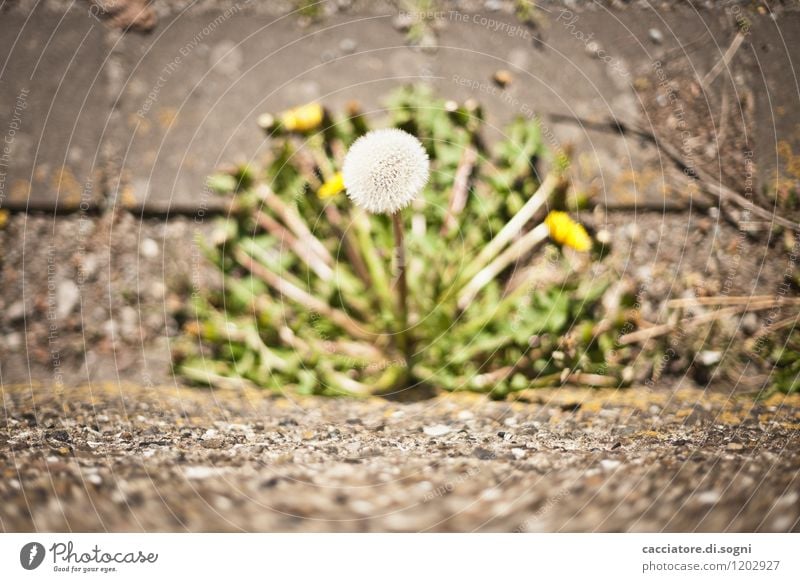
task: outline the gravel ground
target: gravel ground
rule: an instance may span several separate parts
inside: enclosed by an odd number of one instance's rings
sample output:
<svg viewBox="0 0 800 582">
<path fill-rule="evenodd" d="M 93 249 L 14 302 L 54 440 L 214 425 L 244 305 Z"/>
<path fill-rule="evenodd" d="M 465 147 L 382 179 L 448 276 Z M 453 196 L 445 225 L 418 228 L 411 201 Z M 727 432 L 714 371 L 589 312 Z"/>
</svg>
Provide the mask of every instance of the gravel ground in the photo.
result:
<svg viewBox="0 0 800 582">
<path fill-rule="evenodd" d="M 800 454 L 796 445 L 800 423 L 800 395 L 775 397 L 764 402 L 689 389 L 601 391 L 563 389 L 528 392 L 511 402 L 493 402 L 474 395 L 445 395 L 412 404 L 381 400 L 289 399 L 256 392 L 224 392 L 172 387 L 149 388 L 100 384 L 58 391 L 24 386 L 2 388 L 5 414 L 0 421 L 0 457 L 4 473 L 0 485 L 0 528 L 4 531 L 726 531 L 800 531 Z"/>
</svg>

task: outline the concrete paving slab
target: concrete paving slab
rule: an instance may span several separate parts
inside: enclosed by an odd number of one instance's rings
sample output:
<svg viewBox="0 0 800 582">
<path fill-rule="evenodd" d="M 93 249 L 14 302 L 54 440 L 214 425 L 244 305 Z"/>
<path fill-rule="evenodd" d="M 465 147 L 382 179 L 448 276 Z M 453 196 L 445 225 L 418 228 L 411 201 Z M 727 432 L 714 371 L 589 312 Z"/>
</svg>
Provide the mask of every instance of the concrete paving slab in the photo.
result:
<svg viewBox="0 0 800 582">
<path fill-rule="evenodd" d="M 111 158 L 107 183 L 111 203 L 154 213 L 224 207 L 222 200 L 204 192 L 205 177 L 223 162 L 259 160 L 269 146 L 254 123 L 258 115 L 317 99 L 336 109 L 354 97 L 378 114 L 382 96 L 401 83 L 428 80 L 447 98 L 477 97 L 488 109 L 489 133 L 499 137 L 502 125 L 515 115 L 539 116 L 552 142 L 575 147 L 578 187 L 608 206 L 683 208 L 700 200 L 663 152 L 636 136 L 621 136 L 600 126 L 610 119 L 637 121 L 675 148 L 688 150 L 690 161 L 747 196 L 747 178 L 754 170 L 758 179 L 752 188 L 757 203 L 769 206 L 776 183 L 785 199 L 800 178 L 795 158 L 800 149 L 797 114 L 798 86 L 791 59 L 800 51 L 792 31 L 800 26 L 800 13 L 779 8 L 774 15 L 733 7 L 612 8 L 580 4 L 580 8 L 541 6 L 533 28 L 503 10 L 458 10 L 446 4 L 435 22 L 436 42 L 431 50 L 411 48 L 393 10 L 378 4 L 326 11 L 314 22 L 245 2 L 158 5 L 159 23 L 150 35 L 124 34 L 103 25 L 79 4 L 52 2 L 22 4 L 3 15 L 0 48 L 8 57 L 0 74 L 0 96 L 12 106 L 0 115 L 2 135 L 14 133 L 11 146 L 2 153 L 1 201 L 7 207 L 76 208 L 84 198 L 94 204 L 103 198 L 99 168 L 106 168 L 105 153 Z M 491 82 L 495 71 L 509 69 L 514 80 L 504 90 Z M 743 43 L 726 58 L 739 32 L 746 33 Z M 110 118 L 112 131 L 103 132 Z"/>
<path fill-rule="evenodd" d="M 205 177 L 224 162 L 257 160 L 265 154 L 267 143 L 254 124 L 259 112 L 280 110 L 318 98 L 334 109 L 355 98 L 378 116 L 384 95 L 402 83 L 428 81 L 444 96 L 459 99 L 474 97 L 487 105 L 490 139 L 500 136 L 503 125 L 516 115 L 539 117 L 554 142 L 570 142 L 584 158 L 588 179 L 604 197 L 615 196 L 619 189 L 611 188 L 624 174 L 657 158 L 654 150 L 647 152 L 638 139 L 632 143 L 617 136 L 572 124 L 549 122 L 545 114 L 555 113 L 600 121 L 608 116 L 635 118 L 638 106 L 626 62 L 602 62 L 552 16 L 545 40 L 537 44 L 531 31 L 512 16 L 448 12 L 435 51 L 408 47 L 404 34 L 393 26 L 391 14 L 325 18 L 323 22 L 304 29 L 295 21 L 228 10 L 174 17 L 150 37 L 126 36 L 118 45 L 119 56 L 129 73 L 121 90 L 119 142 L 129 143 L 119 161 L 119 175 L 123 177 L 117 199 L 126 206 L 158 212 L 220 205 L 222 201 L 203 193 Z M 490 81 L 498 69 L 511 69 L 515 81 L 503 92 Z M 648 195 L 662 200 L 662 190 L 654 189 Z"/>
<path fill-rule="evenodd" d="M 5 105 L 0 112 L 0 137 L 3 141 L 0 151 L 0 207 L 22 209 L 74 209 L 96 205 L 102 198 L 102 158 L 99 147 L 110 106 L 106 95 L 104 33 L 103 26 L 80 5 L 60 9 L 38 4 L 28 12 L 7 10 L 0 18 L 0 101 Z"/>
</svg>

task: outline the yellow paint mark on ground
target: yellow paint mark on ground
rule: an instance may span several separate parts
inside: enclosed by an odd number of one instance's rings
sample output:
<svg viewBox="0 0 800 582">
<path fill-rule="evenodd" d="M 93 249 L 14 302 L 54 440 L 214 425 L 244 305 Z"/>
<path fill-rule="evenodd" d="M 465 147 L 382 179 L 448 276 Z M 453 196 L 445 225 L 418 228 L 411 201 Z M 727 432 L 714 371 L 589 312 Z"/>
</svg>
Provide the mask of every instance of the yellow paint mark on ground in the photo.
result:
<svg viewBox="0 0 800 582">
<path fill-rule="evenodd" d="M 134 208 L 137 204 L 137 202 L 132 185 L 124 185 L 120 193 L 120 202 L 124 208 Z"/>
<path fill-rule="evenodd" d="M 56 190 L 59 200 L 64 204 L 70 206 L 77 206 L 81 202 L 82 188 L 79 182 L 75 177 L 71 170 L 67 166 L 63 166 L 54 172 L 51 182 L 51 186 Z"/>
<path fill-rule="evenodd" d="M 9 192 L 9 199 L 16 202 L 22 202 L 27 201 L 30 195 L 31 185 L 28 181 L 18 179 L 13 182 Z"/>
<path fill-rule="evenodd" d="M 775 393 L 764 401 L 764 404 L 768 406 L 787 407 L 800 408 L 800 393 L 794 394 L 789 394 Z"/>
<path fill-rule="evenodd" d="M 718 415 L 717 421 L 722 424 L 731 425 L 738 425 L 742 422 L 741 418 L 732 413 L 727 411 L 723 411 Z"/>
<path fill-rule="evenodd" d="M 165 129 L 169 128 L 176 122 L 178 115 L 177 109 L 170 107 L 163 107 L 165 108 L 160 108 L 157 114 L 157 119 L 160 126 Z"/>
</svg>

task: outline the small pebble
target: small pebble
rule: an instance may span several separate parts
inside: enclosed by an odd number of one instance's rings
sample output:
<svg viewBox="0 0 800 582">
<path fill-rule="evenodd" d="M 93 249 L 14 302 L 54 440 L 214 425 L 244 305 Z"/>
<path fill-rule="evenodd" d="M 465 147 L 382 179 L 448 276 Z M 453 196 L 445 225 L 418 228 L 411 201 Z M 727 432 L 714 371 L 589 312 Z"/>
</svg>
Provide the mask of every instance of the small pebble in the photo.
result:
<svg viewBox="0 0 800 582">
<path fill-rule="evenodd" d="M 602 50 L 600 44 L 595 41 L 591 41 L 585 44 L 585 50 L 590 56 L 597 57 L 601 50 Z"/>
<path fill-rule="evenodd" d="M 423 428 L 423 432 L 427 435 L 432 437 L 436 437 L 443 436 L 450 433 L 452 430 L 450 426 L 439 424 L 437 425 L 428 426 Z"/>
<path fill-rule="evenodd" d="M 513 82 L 513 77 L 511 73 L 507 70 L 502 69 L 495 72 L 493 76 L 493 80 L 495 84 L 502 88 L 506 87 Z"/>
<path fill-rule="evenodd" d="M 658 28 L 652 28 L 648 30 L 648 35 L 651 41 L 656 44 L 661 44 L 663 41 L 663 34 Z"/>
<path fill-rule="evenodd" d="M 719 501 L 720 497 L 719 493 L 713 490 L 709 490 L 701 493 L 696 496 L 696 500 L 701 504 L 710 505 L 717 503 Z"/>
<path fill-rule="evenodd" d="M 613 471 L 621 465 L 621 461 L 612 459 L 605 459 L 600 461 L 601 468 L 606 471 Z"/>
<path fill-rule="evenodd" d="M 155 240 L 148 238 L 146 238 L 141 241 L 140 246 L 140 254 L 145 258 L 154 258 L 158 256 L 159 252 L 159 247 Z"/>
<path fill-rule="evenodd" d="M 356 41 L 350 38 L 345 38 L 340 41 L 339 45 L 339 49 L 345 54 L 351 54 L 356 51 L 357 45 Z"/>
</svg>

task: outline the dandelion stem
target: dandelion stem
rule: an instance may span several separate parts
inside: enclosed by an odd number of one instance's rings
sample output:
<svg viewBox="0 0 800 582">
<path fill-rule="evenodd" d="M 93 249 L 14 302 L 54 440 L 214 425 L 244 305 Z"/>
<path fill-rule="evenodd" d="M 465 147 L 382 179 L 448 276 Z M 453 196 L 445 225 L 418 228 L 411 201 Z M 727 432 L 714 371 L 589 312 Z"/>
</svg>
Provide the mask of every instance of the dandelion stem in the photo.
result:
<svg viewBox="0 0 800 582">
<path fill-rule="evenodd" d="M 392 214 L 392 220 L 394 233 L 396 269 L 397 273 L 396 286 L 399 327 L 397 334 L 399 348 L 405 357 L 407 370 L 411 370 L 411 359 L 412 349 L 408 335 L 408 311 L 407 298 L 408 294 L 406 274 L 404 237 L 403 232 L 403 226 L 400 212 L 399 211 Z"/>
</svg>

